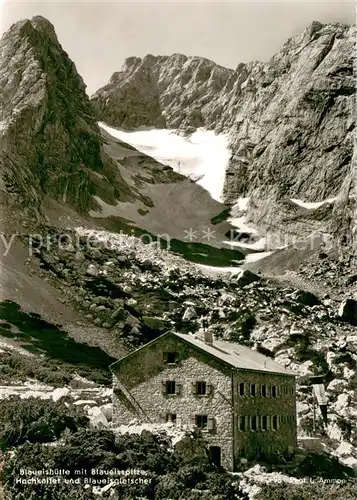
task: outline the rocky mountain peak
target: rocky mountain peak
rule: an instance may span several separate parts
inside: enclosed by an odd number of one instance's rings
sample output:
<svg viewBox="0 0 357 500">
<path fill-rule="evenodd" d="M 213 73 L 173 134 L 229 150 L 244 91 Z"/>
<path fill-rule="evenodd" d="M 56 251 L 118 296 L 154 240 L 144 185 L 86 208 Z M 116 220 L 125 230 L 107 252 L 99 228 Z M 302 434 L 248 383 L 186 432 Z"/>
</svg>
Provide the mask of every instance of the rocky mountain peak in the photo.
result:
<svg viewBox="0 0 357 500">
<path fill-rule="evenodd" d="M 79 211 L 85 211 L 90 203 L 91 184 L 85 169 L 100 171 L 103 167 L 101 156 L 101 141 L 91 104 L 85 92 L 85 86 L 73 63 L 58 41 L 52 24 L 41 16 L 37 16 L 29 20 L 21 21 L 12 26 L 3 36 L 0 43 L 0 86 L 2 98 L 0 103 L 1 141 L 0 173 L 2 180 L 2 190 L 7 206 L 16 207 L 37 217 L 41 217 L 42 209 L 42 199 L 44 194 L 71 205 Z"/>
<path fill-rule="evenodd" d="M 203 57 L 194 56 L 190 57 L 176 53 L 169 56 L 156 56 L 149 54 L 143 58 L 131 57 L 126 60 L 120 71 L 113 74 L 108 85 L 98 90 L 92 97 L 92 102 L 95 108 L 99 119 L 111 125 L 128 129 L 134 129 L 147 126 L 159 128 L 172 128 L 178 126 L 184 131 L 204 124 L 199 110 L 200 106 L 199 102 L 202 95 L 208 97 L 213 93 L 220 92 L 226 84 L 233 71 L 219 66 L 212 61 Z M 177 106 L 177 115 L 173 116 L 169 111 L 172 106 Z M 185 121 L 185 114 L 189 115 Z M 181 106 L 184 99 L 185 105 Z M 178 112 L 180 108 L 182 113 Z"/>
<path fill-rule="evenodd" d="M 346 192 L 346 178 L 353 179 L 352 153 L 355 128 L 355 85 L 353 71 L 356 31 L 356 27 L 337 23 L 324 24 L 314 21 L 299 35 L 289 39 L 278 53 L 267 62 L 239 63 L 235 70 L 224 68 L 204 58 L 176 55 L 135 59 L 135 71 L 121 72 L 121 78 L 98 90 L 92 100 L 99 118 L 110 125 L 130 129 L 146 126 L 171 128 L 190 133 L 200 127 L 230 134 L 231 159 L 226 173 L 225 201 L 232 204 L 241 196 L 254 198 L 255 210 L 250 215 L 256 223 L 276 221 L 276 203 L 291 197 L 312 202 L 338 197 Z"/>
</svg>

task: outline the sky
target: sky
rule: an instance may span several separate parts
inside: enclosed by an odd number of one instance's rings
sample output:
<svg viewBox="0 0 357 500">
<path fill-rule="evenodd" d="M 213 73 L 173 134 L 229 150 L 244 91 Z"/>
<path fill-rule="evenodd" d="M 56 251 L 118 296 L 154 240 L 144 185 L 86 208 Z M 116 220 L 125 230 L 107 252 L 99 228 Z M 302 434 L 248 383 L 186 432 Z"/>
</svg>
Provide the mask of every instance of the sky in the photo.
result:
<svg viewBox="0 0 357 500">
<path fill-rule="evenodd" d="M 244 1 L 185 1 L 180 0 L 142 1 L 132 0 L 128 2 L 120 0 L 109 2 L 74 1 L 70 2 L 45 0 L 37 1 L 0 0 L 1 4 L 1 32 L 5 31 L 13 22 L 39 14 L 50 20 L 54 25 L 60 42 L 76 65 L 87 86 L 87 93 L 91 94 L 108 82 L 112 73 L 120 69 L 126 57 L 137 56 L 142 57 L 149 53 L 156 55 L 168 55 L 179 52 L 188 55 L 204 56 L 224 66 L 235 68 L 239 63 L 254 60 L 267 61 L 289 37 L 299 34 L 311 21 L 329 22 L 338 21 L 355 24 L 355 4 L 353 0 L 328 1 L 324 0 L 294 2 L 289 0 L 277 2 L 248 0 Z"/>
</svg>

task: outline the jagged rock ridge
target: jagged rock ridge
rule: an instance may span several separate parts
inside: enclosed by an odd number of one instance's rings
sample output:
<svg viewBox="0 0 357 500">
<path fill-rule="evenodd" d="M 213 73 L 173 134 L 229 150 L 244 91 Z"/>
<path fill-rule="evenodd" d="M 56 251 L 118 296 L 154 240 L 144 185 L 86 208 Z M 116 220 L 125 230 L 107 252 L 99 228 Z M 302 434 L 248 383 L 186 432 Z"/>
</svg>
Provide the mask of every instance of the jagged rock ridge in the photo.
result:
<svg viewBox="0 0 357 500">
<path fill-rule="evenodd" d="M 109 84 L 96 92 L 91 98 L 100 119 L 114 126 L 128 128 L 145 126 L 177 128 L 188 133 L 200 126 L 230 133 L 232 155 L 227 174 L 225 193 L 226 201 L 232 202 L 239 196 L 253 195 L 258 208 L 255 212 L 260 219 L 269 217 L 275 205 L 271 201 L 292 197 L 315 201 L 337 196 L 347 176 L 351 176 L 353 137 L 355 126 L 355 85 L 353 73 L 353 61 L 356 27 L 335 23 L 324 25 L 315 21 L 299 36 L 289 39 L 278 53 L 266 63 L 258 62 L 239 64 L 235 70 L 225 69 L 206 59 L 175 54 L 171 56 L 147 56 L 143 59 L 129 58 L 120 72 L 114 74 Z M 142 94 L 148 97 L 141 101 Z"/>
</svg>

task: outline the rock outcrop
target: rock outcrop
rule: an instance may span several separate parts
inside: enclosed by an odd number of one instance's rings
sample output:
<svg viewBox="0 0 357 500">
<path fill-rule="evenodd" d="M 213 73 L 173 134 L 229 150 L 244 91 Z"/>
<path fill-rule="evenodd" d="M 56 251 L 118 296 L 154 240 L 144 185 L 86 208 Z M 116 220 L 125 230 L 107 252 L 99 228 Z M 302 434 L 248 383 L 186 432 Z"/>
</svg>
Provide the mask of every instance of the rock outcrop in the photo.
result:
<svg viewBox="0 0 357 500">
<path fill-rule="evenodd" d="M 182 241 L 188 229 L 212 227 L 222 242 L 231 225 L 226 223 L 213 227 L 210 221 L 227 207 L 211 199 L 204 189 L 184 176 L 174 172 L 170 167 L 165 168 L 153 159 L 112 137 L 98 126 L 92 104 L 85 92 L 85 85 L 75 66 L 61 46 L 51 22 L 37 15 L 30 20 L 21 21 L 13 25 L 3 36 L 0 43 L 0 188 L 2 208 L 1 226 L 8 234 L 25 225 L 33 227 L 45 222 L 58 225 L 60 220 L 76 220 L 77 225 L 91 217 L 99 225 L 109 224 L 111 229 L 130 232 L 132 226 L 157 234 L 167 234 Z M 142 106 L 148 106 L 147 114 L 151 117 L 154 113 L 155 95 L 139 81 L 138 88 L 146 91 L 137 97 Z M 145 123 L 144 113 L 139 116 L 137 123 Z M 128 71 L 136 65 L 134 60 L 128 63 Z M 128 109 L 137 105 L 128 100 Z"/>
<path fill-rule="evenodd" d="M 355 326 L 357 326 L 357 302 L 355 299 L 347 298 L 341 304 L 339 310 L 339 316 L 345 321 Z"/>
<path fill-rule="evenodd" d="M 288 40 L 279 52 L 267 62 L 240 63 L 235 70 L 223 68 L 204 58 L 179 55 L 138 58 L 129 58 L 120 72 L 114 74 L 109 84 L 96 92 L 92 98 L 98 117 L 110 125 L 131 129 L 144 126 L 175 128 L 188 133 L 200 127 L 229 133 L 232 154 L 226 177 L 225 200 L 233 203 L 239 196 L 252 196 L 255 207 L 250 214 L 258 220 L 273 220 L 277 208 L 274 200 L 298 198 L 310 201 L 319 201 L 343 194 L 342 211 L 349 202 L 345 192 L 355 188 L 355 180 L 352 171 L 353 136 L 355 128 L 355 85 L 353 73 L 353 63 L 356 28 L 338 23 L 324 25 L 314 21 L 301 35 Z M 342 215 L 343 222 L 350 228 L 348 216 Z"/>
<path fill-rule="evenodd" d="M 216 125 L 215 120 L 207 115 L 212 114 L 203 111 L 204 106 L 214 106 L 221 92 L 225 89 L 233 71 L 217 65 L 212 61 L 199 57 L 188 57 L 181 54 L 174 54 L 170 56 L 154 56 L 150 54 L 142 59 L 137 57 L 127 58 L 121 70 L 113 74 L 108 85 L 97 91 L 91 99 L 97 112 L 97 116 L 103 121 L 114 126 L 130 129 L 136 129 L 141 127 L 172 128 L 180 128 L 184 131 L 194 130 L 198 127 L 210 125 L 212 129 Z M 221 116 L 218 112 L 216 117 Z"/>
<path fill-rule="evenodd" d="M 91 204 L 91 181 L 88 171 L 99 172 L 103 170 L 100 133 L 94 117 L 92 106 L 85 92 L 85 86 L 74 65 L 59 43 L 52 24 L 40 15 L 30 20 L 24 20 L 13 25 L 2 38 L 0 44 L 0 86 L 1 92 L 0 115 L 1 126 L 0 147 L 0 166 L 2 201 L 5 206 L 24 211 L 33 217 L 37 218 L 42 216 L 42 201 L 45 194 L 59 201 L 68 203 L 80 212 L 85 212 Z"/>
</svg>

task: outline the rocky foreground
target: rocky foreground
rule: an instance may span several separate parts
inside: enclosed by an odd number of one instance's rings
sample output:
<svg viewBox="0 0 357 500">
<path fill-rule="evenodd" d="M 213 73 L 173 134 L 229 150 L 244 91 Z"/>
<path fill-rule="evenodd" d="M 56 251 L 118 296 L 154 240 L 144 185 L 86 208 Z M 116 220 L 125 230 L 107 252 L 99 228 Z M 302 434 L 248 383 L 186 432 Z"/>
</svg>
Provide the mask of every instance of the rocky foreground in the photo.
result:
<svg viewBox="0 0 357 500">
<path fill-rule="evenodd" d="M 27 270 L 59 289 L 62 302 L 75 309 L 85 322 L 96 326 L 104 334 L 93 336 L 89 328 L 85 341 L 92 345 L 98 345 L 111 356 L 114 352 L 113 345 L 123 354 L 156 337 L 168 329 L 194 333 L 202 329 L 202 321 L 215 336 L 243 343 L 273 358 L 278 362 L 296 371 L 301 376 L 298 391 L 298 417 L 300 435 L 310 434 L 312 427 L 312 392 L 306 384 L 306 376 L 320 374 L 324 376 L 328 399 L 329 424 L 325 431 L 318 412 L 317 433 L 330 451 L 337 450 L 350 466 L 357 466 L 357 393 L 356 365 L 357 359 L 357 336 L 354 300 L 318 295 L 241 269 L 236 274 L 220 272 L 208 275 L 200 268 L 167 251 L 157 248 L 156 243 L 144 244 L 139 238 L 80 228 L 68 232 L 66 238 L 52 230 L 46 246 L 32 242 L 33 256 L 27 259 Z M 333 260 L 326 254 L 321 263 L 335 273 Z M 350 297 L 355 289 L 353 274 L 345 278 L 351 280 Z M 306 268 L 296 275 L 306 280 Z"/>
</svg>

